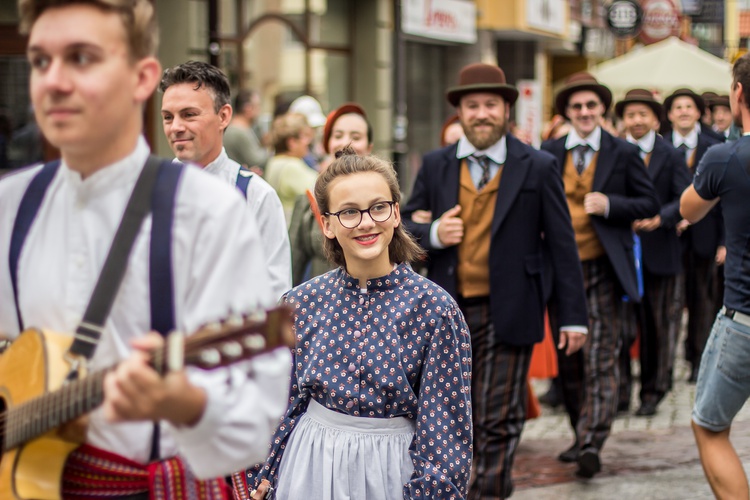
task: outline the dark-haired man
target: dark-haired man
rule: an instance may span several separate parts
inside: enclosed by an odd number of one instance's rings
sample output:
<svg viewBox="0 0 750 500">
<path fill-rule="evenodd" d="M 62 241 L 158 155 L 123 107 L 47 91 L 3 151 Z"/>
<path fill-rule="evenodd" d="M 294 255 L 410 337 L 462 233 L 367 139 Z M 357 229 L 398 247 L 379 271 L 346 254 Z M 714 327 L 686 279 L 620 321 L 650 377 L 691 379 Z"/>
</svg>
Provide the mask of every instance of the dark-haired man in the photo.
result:
<svg viewBox="0 0 750 500">
<path fill-rule="evenodd" d="M 507 132 L 510 109 L 519 94 L 516 88 L 506 83 L 503 69 L 487 64 L 469 64 L 459 72 L 459 85 L 447 90 L 447 100 L 455 107 L 465 134 L 457 143 L 425 155 L 409 201 L 402 212 L 407 225 L 429 252 L 428 275 L 456 298 L 470 327 L 472 346 L 472 400 L 474 431 L 474 458 L 468 499 L 508 498 L 514 489 L 511 477 L 513 461 L 526 415 L 526 382 L 533 345 L 544 338 L 544 308 L 551 292 L 560 306 L 559 348 L 568 356 L 585 344 L 587 318 L 581 271 L 562 184 L 553 158 L 526 145 Z M 409 220 L 416 209 L 442 215 L 432 223 L 416 223 Z"/>
<path fill-rule="evenodd" d="M 163 96 L 161 110 L 164 132 L 177 159 L 182 162 L 192 162 L 228 183 L 239 187 L 258 221 L 266 255 L 267 268 L 271 279 L 272 295 L 275 301 L 291 288 L 291 253 L 283 209 L 277 193 L 263 178 L 243 168 L 235 161 L 229 158 L 223 146 L 223 133 L 231 119 L 233 111 L 229 103 L 229 83 L 224 73 L 209 63 L 190 61 L 165 71 L 160 86 Z"/>
<path fill-rule="evenodd" d="M 571 131 L 560 139 L 544 142 L 542 148 L 557 158 L 574 227 L 578 253 L 583 269 L 589 315 L 589 340 L 584 347 L 582 356 L 566 357 L 558 356 L 564 403 L 576 435 L 576 442 L 558 457 L 564 461 L 578 461 L 578 475 L 589 478 L 601 470 L 600 451 L 609 434 L 618 405 L 618 371 L 623 293 L 636 303 L 640 301 L 635 268 L 631 225 L 635 220 L 651 218 L 658 214 L 659 203 L 637 147 L 607 133 L 601 126 L 602 117 L 612 102 L 611 91 L 586 71 L 570 75 L 556 97 L 557 112 L 571 121 Z M 556 322 L 556 314 L 550 313 L 550 323 Z"/>
<path fill-rule="evenodd" d="M 748 175 L 750 157 L 750 56 L 744 55 L 734 63 L 732 85 L 730 91 L 730 105 L 735 124 L 743 129 L 744 135 L 736 141 L 712 147 L 704 156 L 697 168 L 693 183 L 681 197 L 680 212 L 688 221 L 695 222 L 709 214 L 714 206 L 721 200 L 726 231 L 726 257 L 724 305 L 715 320 L 701 363 L 697 381 L 695 402 L 692 415 L 692 425 L 705 474 L 716 498 L 747 498 L 750 494 L 744 467 L 729 439 L 732 421 L 750 395 L 750 275 L 746 271 L 747 243 L 750 239 L 750 213 L 747 209 L 747 201 L 750 197 L 750 181 Z"/>
<path fill-rule="evenodd" d="M 229 499 L 224 474 L 265 458 L 267 441 L 285 407 L 290 355 L 283 350 L 257 359 L 247 366 L 209 372 L 176 370 L 162 378 L 150 365 L 148 352 L 163 345 L 161 335 L 146 333 L 155 328 L 165 334 L 172 329 L 190 333 L 233 312 L 273 303 L 256 221 L 235 189 L 196 168 L 148 160 L 150 150 L 143 136 L 143 107 L 158 84 L 162 69 L 157 59 L 158 32 L 152 2 L 145 0 L 19 0 L 21 28 L 28 33 L 31 96 L 40 130 L 61 153 L 61 161 L 27 168 L 0 181 L 0 332 L 15 339 L 25 327 L 45 328 L 98 344 L 88 362 L 86 350 L 69 353 L 93 372 L 120 363 L 103 378 L 104 406 L 90 413 L 84 446 L 69 455 L 61 483 L 26 477 L 37 489 L 26 498 L 70 497 L 149 499 L 161 492 L 174 492 L 162 498 Z M 147 214 L 137 231 L 120 286 L 112 291 L 110 279 L 103 282 L 114 299 L 105 320 L 89 325 L 82 320 L 128 202 L 143 171 L 156 174 L 156 192 L 170 194 L 166 199 L 147 192 L 153 212 L 173 217 L 170 226 Z M 10 485 L 3 481 L 0 497 L 7 498 Z M 212 478 L 208 483 L 195 481 L 195 477 Z M 56 378 L 51 376 L 45 382 L 53 386 Z"/>
<path fill-rule="evenodd" d="M 258 173 L 262 173 L 269 156 L 267 151 L 261 143 L 253 127 L 260 112 L 260 94 L 253 90 L 240 90 L 235 97 L 232 120 L 225 130 L 223 142 L 228 156 L 241 165 Z"/>
</svg>

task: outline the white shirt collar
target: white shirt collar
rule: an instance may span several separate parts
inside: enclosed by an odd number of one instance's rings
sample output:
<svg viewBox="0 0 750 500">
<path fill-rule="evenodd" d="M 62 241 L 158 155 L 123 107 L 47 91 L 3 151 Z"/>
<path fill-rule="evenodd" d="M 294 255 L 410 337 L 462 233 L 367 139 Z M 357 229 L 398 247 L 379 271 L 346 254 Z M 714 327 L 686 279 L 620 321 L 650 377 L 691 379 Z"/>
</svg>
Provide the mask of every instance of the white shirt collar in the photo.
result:
<svg viewBox="0 0 750 500">
<path fill-rule="evenodd" d="M 506 135 L 502 135 L 501 139 L 485 150 L 477 150 L 475 146 L 464 136 L 461 137 L 458 142 L 456 157 L 459 159 L 465 158 L 475 154 L 479 156 L 485 155 L 498 165 L 504 164 L 507 156 L 507 146 Z"/>
<path fill-rule="evenodd" d="M 567 136 L 565 143 L 566 150 L 570 150 L 580 145 L 587 145 L 594 151 L 599 151 L 601 143 L 601 127 L 597 126 L 586 138 L 581 138 L 575 129 L 571 128 Z"/>
<path fill-rule="evenodd" d="M 651 152 L 654 147 L 656 134 L 654 130 L 651 130 L 644 136 L 637 140 L 630 134 L 628 133 L 626 137 L 627 141 L 638 146 L 642 152 L 647 154 Z"/>
<path fill-rule="evenodd" d="M 100 169 L 84 179 L 79 172 L 70 169 L 64 158 L 61 163 L 64 179 L 75 189 L 78 196 L 89 198 L 125 186 L 133 186 L 150 153 L 150 149 L 144 137 L 139 136 L 134 150 L 126 157 Z"/>
<path fill-rule="evenodd" d="M 677 148 L 684 143 L 690 149 L 694 149 L 697 147 L 698 139 L 698 132 L 695 128 L 687 134 L 689 135 L 683 137 L 677 130 L 673 130 L 672 138 L 674 147 Z"/>
</svg>

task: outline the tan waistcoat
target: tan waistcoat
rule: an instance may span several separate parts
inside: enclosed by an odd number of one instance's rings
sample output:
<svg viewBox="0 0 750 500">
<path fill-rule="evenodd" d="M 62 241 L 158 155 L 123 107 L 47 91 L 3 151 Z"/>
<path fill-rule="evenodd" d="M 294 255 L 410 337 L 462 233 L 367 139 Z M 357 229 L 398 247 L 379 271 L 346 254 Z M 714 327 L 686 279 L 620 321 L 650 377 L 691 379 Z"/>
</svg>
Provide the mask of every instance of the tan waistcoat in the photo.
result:
<svg viewBox="0 0 750 500">
<path fill-rule="evenodd" d="M 604 255 L 605 251 L 597 236 L 589 215 L 585 213 L 583 202 L 585 195 L 591 192 L 598 159 L 598 152 L 594 153 L 591 161 L 585 170 L 579 175 L 576 170 L 570 150 L 567 154 L 563 175 L 564 186 L 569 209 L 571 214 L 572 222 L 579 254 L 581 261 L 594 259 Z"/>
<path fill-rule="evenodd" d="M 477 297 L 490 295 L 489 261 L 491 229 L 502 171 L 502 167 L 483 189 L 478 193 L 471 178 L 467 160 L 463 159 L 461 163 L 460 188 L 458 201 L 461 207 L 460 217 L 464 223 L 464 236 L 462 241 L 458 246 L 458 293 L 464 297 Z"/>
</svg>

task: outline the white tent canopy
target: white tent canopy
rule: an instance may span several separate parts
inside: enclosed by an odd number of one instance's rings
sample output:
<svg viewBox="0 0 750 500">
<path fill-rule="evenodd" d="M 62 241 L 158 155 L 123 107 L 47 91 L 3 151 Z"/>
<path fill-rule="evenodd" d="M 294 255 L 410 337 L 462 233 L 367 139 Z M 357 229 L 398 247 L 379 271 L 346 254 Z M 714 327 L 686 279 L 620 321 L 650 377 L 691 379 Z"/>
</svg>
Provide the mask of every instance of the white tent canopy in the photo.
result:
<svg viewBox="0 0 750 500">
<path fill-rule="evenodd" d="M 731 64 L 695 46 L 685 43 L 674 36 L 663 41 L 631 51 L 624 55 L 595 66 L 591 72 L 601 83 L 609 87 L 613 94 L 615 100 L 621 99 L 629 89 L 644 88 L 659 93 L 661 100 L 679 88 L 689 88 L 698 93 L 712 91 L 721 94 L 728 94 L 732 80 L 731 71 Z"/>
</svg>

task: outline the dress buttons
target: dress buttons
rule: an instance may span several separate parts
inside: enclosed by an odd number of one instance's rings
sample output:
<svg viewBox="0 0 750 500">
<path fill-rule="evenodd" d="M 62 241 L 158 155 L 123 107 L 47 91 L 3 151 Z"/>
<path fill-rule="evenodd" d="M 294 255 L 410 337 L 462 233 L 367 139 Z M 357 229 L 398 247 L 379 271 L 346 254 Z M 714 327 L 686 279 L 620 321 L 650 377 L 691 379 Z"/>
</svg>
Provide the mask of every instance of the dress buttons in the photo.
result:
<svg viewBox="0 0 750 500">
<path fill-rule="evenodd" d="M 362 336 L 361 331 L 357 330 L 355 331 L 354 332 L 354 336 L 357 340 L 358 339 Z"/>
<path fill-rule="evenodd" d="M 345 406 L 346 406 L 347 409 L 349 409 L 353 408 L 354 404 L 354 401 L 351 401 L 351 400 L 347 402 Z"/>
<path fill-rule="evenodd" d="M 351 363 L 348 367 L 349 372 L 354 372 L 356 369 L 356 365 L 353 363 Z"/>
</svg>

